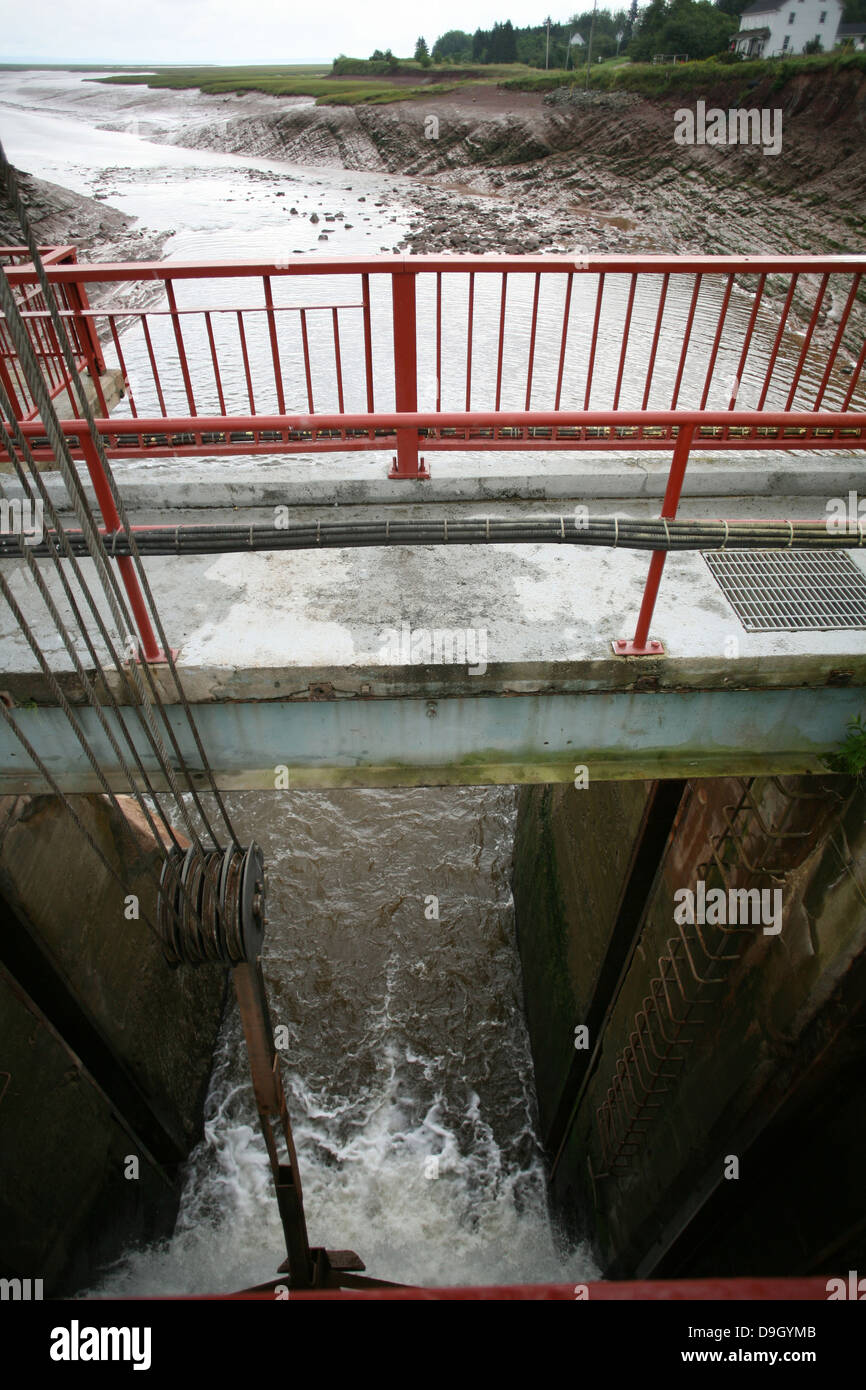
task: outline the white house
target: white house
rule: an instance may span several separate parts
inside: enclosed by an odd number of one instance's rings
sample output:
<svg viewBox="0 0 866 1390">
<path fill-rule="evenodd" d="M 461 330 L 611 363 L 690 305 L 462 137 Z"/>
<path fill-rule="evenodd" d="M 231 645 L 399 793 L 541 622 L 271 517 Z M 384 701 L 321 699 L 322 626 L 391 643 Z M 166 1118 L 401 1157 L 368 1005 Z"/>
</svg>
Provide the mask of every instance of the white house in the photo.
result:
<svg viewBox="0 0 866 1390">
<path fill-rule="evenodd" d="M 866 50 L 866 23 L 842 23 L 837 32 L 837 42 L 859 51 Z"/>
<path fill-rule="evenodd" d="M 823 51 L 828 52 L 834 48 L 843 13 L 843 0 L 756 0 L 742 12 L 740 32 L 732 39 L 732 47 L 746 57 L 771 57 L 785 53 L 800 54 L 808 43 L 816 38 L 820 39 Z"/>
</svg>

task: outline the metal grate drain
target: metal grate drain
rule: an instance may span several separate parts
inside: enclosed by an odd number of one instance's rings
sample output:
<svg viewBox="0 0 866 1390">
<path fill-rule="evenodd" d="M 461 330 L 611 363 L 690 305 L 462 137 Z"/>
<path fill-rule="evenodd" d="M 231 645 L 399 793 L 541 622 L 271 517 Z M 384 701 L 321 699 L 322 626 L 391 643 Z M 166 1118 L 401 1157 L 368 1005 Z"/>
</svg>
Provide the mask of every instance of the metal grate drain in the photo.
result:
<svg viewBox="0 0 866 1390">
<path fill-rule="evenodd" d="M 713 576 L 747 631 L 793 631 L 866 628 L 866 578 L 847 554 L 804 551 L 705 552 L 704 558 Z"/>
</svg>

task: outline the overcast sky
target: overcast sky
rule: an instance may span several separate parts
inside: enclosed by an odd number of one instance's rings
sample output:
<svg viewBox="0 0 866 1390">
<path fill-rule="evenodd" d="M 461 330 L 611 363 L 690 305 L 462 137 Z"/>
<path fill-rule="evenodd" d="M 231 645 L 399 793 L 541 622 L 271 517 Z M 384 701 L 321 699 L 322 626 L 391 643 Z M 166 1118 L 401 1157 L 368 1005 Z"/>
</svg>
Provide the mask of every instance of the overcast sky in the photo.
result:
<svg viewBox="0 0 866 1390">
<path fill-rule="evenodd" d="M 120 0 L 27 0 L 4 5 L 1 61 L 91 62 L 132 64 L 175 63 L 267 64 L 328 62 L 339 53 L 367 57 L 376 48 L 390 48 L 399 56 L 411 56 L 417 36 L 422 32 L 431 47 L 436 37 L 450 29 L 490 28 L 496 19 L 522 26 L 541 23 L 549 12 L 554 20 L 566 21 L 576 6 L 547 11 L 542 4 L 524 0 L 508 8 L 508 0 L 441 0 L 433 6 L 407 5 L 404 0 L 325 0 L 305 5 L 296 0 L 175 0 L 150 0 L 145 4 Z M 576 5 L 578 11 L 588 7 L 589 0 Z"/>
</svg>

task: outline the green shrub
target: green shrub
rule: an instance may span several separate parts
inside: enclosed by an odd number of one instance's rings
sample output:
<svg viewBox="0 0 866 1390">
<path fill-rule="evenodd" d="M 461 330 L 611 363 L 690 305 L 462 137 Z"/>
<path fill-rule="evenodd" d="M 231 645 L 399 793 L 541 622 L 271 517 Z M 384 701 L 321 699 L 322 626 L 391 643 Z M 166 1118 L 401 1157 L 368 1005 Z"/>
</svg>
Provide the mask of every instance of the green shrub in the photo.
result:
<svg viewBox="0 0 866 1390">
<path fill-rule="evenodd" d="M 822 759 L 828 769 L 836 773 L 851 775 L 861 778 L 866 770 L 866 726 L 862 721 L 862 715 L 857 715 L 849 720 L 847 737 L 837 752 Z"/>
</svg>

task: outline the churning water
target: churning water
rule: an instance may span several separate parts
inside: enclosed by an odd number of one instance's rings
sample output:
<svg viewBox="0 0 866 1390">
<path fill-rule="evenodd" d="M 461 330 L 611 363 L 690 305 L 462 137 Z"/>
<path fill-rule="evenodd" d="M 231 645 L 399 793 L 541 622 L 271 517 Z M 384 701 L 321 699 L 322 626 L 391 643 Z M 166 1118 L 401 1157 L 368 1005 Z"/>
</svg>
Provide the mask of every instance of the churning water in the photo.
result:
<svg viewBox="0 0 866 1390">
<path fill-rule="evenodd" d="M 548 1219 L 542 1162 L 535 1133 L 533 1078 L 522 1007 L 509 880 L 516 800 L 513 789 L 455 789 L 234 795 L 228 805 L 241 839 L 261 842 L 269 869 L 269 924 L 264 963 L 274 1026 L 287 1028 L 284 1074 L 301 1170 L 311 1243 L 357 1250 L 373 1276 L 419 1284 L 575 1281 L 595 1272 L 587 1250 L 560 1250 Z M 99 1287 L 100 1294 L 235 1290 L 273 1277 L 284 1251 L 267 1159 L 259 1133 L 237 1010 L 232 1006 L 224 1020 L 207 1107 L 205 1136 L 190 1160 L 177 1231 L 166 1245 L 130 1254 Z"/>
</svg>

